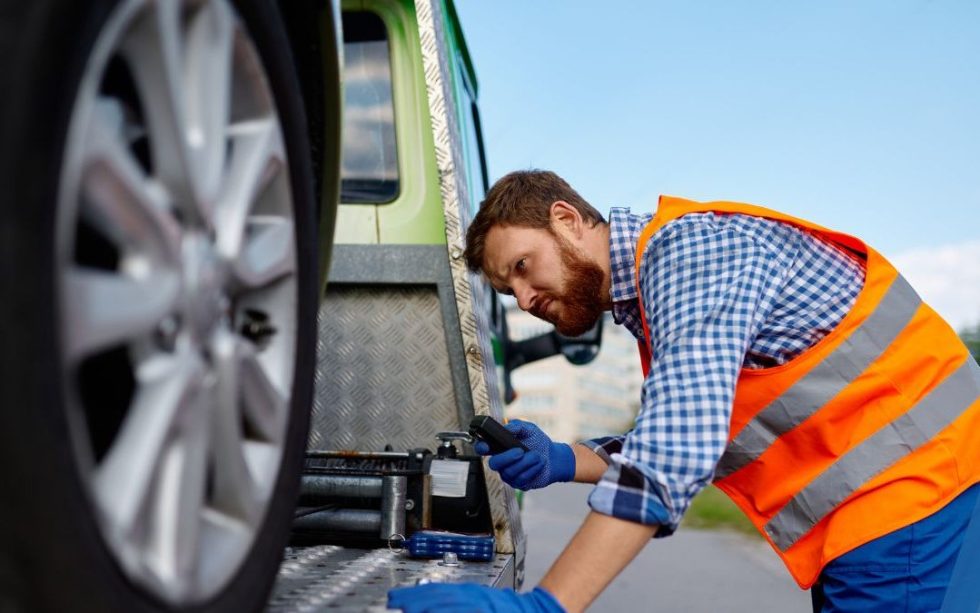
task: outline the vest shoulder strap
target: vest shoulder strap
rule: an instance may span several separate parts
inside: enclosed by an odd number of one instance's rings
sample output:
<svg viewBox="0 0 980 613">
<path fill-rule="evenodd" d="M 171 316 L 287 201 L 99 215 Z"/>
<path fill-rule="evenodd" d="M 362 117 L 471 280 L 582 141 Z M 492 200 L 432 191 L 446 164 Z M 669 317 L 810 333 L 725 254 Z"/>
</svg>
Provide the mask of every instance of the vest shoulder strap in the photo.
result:
<svg viewBox="0 0 980 613">
<path fill-rule="evenodd" d="M 691 213 L 713 212 L 749 215 L 787 223 L 803 229 L 811 231 L 865 258 L 868 252 L 868 246 L 856 237 L 829 229 L 818 224 L 760 206 L 750 204 L 726 201 L 698 202 L 677 197 L 664 195 L 659 198 L 657 210 L 652 220 L 642 231 L 638 242 L 636 260 L 638 270 L 642 259 L 642 253 L 651 237 L 666 224 L 678 218 Z"/>
</svg>

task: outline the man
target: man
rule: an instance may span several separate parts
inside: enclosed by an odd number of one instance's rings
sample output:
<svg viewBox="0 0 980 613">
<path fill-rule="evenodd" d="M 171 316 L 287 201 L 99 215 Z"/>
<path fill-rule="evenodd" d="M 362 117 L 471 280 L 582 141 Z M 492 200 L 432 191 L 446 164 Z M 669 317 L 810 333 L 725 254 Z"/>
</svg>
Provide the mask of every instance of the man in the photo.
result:
<svg viewBox="0 0 980 613">
<path fill-rule="evenodd" d="M 813 587 L 814 611 L 933 611 L 958 605 L 975 612 L 980 598 L 963 580 L 947 590 L 951 577 L 968 577 L 980 571 L 979 548 L 962 546 L 980 538 L 980 370 L 952 329 L 921 300 L 889 263 L 859 240 L 761 207 L 726 202 L 698 203 L 663 196 L 654 217 L 613 208 L 608 223 L 561 178 L 551 172 L 529 171 L 509 174 L 494 185 L 466 235 L 468 266 L 485 274 L 497 291 L 515 296 L 520 307 L 571 335 L 586 331 L 606 309 L 638 338 L 645 376 L 635 428 L 625 435 L 570 445 L 553 442 L 535 425 L 516 421 L 507 425 L 531 450 L 507 450 L 488 461 L 511 486 L 529 490 L 568 480 L 597 483 L 588 501 L 593 511 L 537 588 L 526 595 L 469 585 L 430 585 L 392 591 L 388 605 L 410 611 L 582 611 L 652 538 L 674 533 L 693 496 L 712 480 L 745 511 L 803 588 Z M 656 593 L 638 609 L 656 609 Z"/>
</svg>

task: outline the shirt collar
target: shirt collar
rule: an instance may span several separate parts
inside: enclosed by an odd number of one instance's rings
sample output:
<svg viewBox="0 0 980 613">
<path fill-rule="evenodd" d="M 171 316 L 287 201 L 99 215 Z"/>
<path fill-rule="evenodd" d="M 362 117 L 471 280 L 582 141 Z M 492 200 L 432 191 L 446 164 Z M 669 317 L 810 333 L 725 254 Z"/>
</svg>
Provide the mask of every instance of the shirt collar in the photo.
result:
<svg viewBox="0 0 980 613">
<path fill-rule="evenodd" d="M 640 233 L 645 226 L 652 218 L 652 214 L 636 215 L 631 214 L 630 209 L 625 207 L 611 208 L 609 216 L 610 240 L 610 265 L 611 273 L 610 296 L 613 303 L 637 299 L 635 252 Z"/>
</svg>

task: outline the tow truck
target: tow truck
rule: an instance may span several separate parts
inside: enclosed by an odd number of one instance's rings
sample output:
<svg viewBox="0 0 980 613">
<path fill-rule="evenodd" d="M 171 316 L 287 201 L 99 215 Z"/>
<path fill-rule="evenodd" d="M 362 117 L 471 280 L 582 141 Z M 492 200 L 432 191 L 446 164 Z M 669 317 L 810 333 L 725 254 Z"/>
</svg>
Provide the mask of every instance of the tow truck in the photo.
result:
<svg viewBox="0 0 980 613">
<path fill-rule="evenodd" d="M 439 579 L 520 587 L 525 545 L 516 495 L 473 452 L 465 428 L 474 415 L 501 416 L 512 367 L 560 351 L 580 363 L 596 353 L 599 335 L 569 340 L 552 333 L 519 344 L 508 341 L 501 303 L 462 260 L 464 230 L 488 187 L 475 73 L 452 0 L 33 0 L 0 0 L 0 185 L 2 189 L 0 278 L 5 341 L 0 349 L 0 443 L 4 489 L 0 513 L 0 611 L 112 611 L 381 610 L 389 587 Z M 464 545 L 484 547 L 478 561 Z"/>
</svg>

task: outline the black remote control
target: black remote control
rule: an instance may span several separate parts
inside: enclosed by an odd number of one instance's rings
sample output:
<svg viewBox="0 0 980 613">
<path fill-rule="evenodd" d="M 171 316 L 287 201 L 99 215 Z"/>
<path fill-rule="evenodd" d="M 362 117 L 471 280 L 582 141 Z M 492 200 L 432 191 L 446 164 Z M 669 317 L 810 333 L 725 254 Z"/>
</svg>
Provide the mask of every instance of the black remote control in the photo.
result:
<svg viewBox="0 0 980 613">
<path fill-rule="evenodd" d="M 490 416 L 476 416 L 471 421 L 469 427 L 469 433 L 476 438 L 487 443 L 492 454 L 497 454 L 516 447 L 528 451 L 527 447 L 502 425 Z"/>
</svg>

